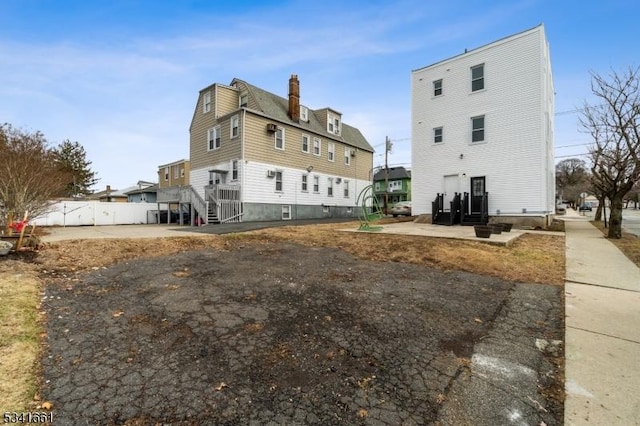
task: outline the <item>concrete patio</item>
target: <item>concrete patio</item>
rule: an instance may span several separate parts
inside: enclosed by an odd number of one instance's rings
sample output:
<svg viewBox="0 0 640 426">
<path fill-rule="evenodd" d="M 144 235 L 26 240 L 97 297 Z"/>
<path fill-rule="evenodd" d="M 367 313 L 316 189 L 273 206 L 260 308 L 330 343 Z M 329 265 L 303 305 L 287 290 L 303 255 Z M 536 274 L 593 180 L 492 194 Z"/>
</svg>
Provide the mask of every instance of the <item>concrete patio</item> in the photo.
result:
<svg viewBox="0 0 640 426">
<path fill-rule="evenodd" d="M 447 226 L 410 222 L 403 222 L 399 223 L 377 225 L 373 224 L 372 226 L 379 229 L 372 231 L 362 231 L 355 229 L 346 229 L 344 231 L 378 233 L 404 235 L 411 235 L 440 238 L 444 238 L 473 241 L 502 246 L 509 246 L 521 236 L 527 233 L 542 233 L 546 235 L 564 235 L 563 232 L 540 231 L 534 230 L 513 229 L 509 232 L 503 232 L 500 234 L 493 234 L 488 238 L 479 238 L 475 236 L 475 232 L 473 226 Z"/>
</svg>

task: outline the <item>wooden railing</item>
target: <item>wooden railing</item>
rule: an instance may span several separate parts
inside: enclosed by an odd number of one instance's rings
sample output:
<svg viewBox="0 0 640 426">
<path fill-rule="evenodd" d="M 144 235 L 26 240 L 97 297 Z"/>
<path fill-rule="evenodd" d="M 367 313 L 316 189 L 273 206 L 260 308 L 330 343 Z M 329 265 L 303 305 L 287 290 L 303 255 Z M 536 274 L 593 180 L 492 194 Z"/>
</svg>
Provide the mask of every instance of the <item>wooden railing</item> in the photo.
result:
<svg viewBox="0 0 640 426">
<path fill-rule="evenodd" d="M 436 222 L 439 214 L 440 215 L 444 210 L 444 194 L 442 194 L 438 193 L 436 197 L 432 202 L 432 223 Z"/>
<path fill-rule="evenodd" d="M 481 210 L 478 215 L 478 213 L 471 213 L 471 198 L 469 193 L 465 192 L 463 196 L 460 212 L 462 213 L 460 218 L 462 224 L 468 223 L 479 222 L 484 224 L 488 223 L 488 192 L 484 192 L 482 196 L 481 203 Z"/>
<path fill-rule="evenodd" d="M 229 184 L 218 184 L 205 187 L 205 194 L 210 203 L 211 208 L 215 209 L 215 215 L 220 223 L 240 222 L 243 215 L 241 197 L 241 186 Z"/>
</svg>

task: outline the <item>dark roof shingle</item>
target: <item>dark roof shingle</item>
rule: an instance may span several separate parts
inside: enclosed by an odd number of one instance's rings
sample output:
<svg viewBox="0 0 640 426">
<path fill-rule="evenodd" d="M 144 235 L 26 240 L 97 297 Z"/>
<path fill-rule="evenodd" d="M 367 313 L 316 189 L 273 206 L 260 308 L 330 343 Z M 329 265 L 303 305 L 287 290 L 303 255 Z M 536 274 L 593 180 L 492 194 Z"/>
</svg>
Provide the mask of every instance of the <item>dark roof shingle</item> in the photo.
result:
<svg viewBox="0 0 640 426">
<path fill-rule="evenodd" d="M 235 77 L 231 84 L 232 86 L 237 82 L 241 83 L 246 86 L 251 96 L 259 106 L 259 112 L 268 117 L 274 120 L 304 129 L 311 132 L 333 139 L 362 150 L 370 152 L 374 152 L 373 148 L 358 129 L 343 122 L 342 125 L 341 135 L 336 135 L 328 132 L 325 125 L 321 123 L 315 110 L 308 108 L 308 123 L 302 120 L 298 123 L 294 122 L 288 115 L 288 99 L 279 96 L 257 87 Z"/>
</svg>

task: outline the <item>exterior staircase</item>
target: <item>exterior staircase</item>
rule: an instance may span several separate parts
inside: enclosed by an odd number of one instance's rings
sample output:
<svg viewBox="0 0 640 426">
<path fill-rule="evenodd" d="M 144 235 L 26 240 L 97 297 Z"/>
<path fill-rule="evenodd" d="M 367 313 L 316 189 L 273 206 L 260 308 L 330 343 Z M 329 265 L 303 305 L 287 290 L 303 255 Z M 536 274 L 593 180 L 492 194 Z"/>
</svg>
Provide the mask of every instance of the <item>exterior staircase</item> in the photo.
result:
<svg viewBox="0 0 640 426">
<path fill-rule="evenodd" d="M 465 194 L 456 193 L 450 202 L 449 206 L 445 206 L 444 197 L 445 194 L 438 193 L 432 204 L 432 224 L 451 226 L 457 224 L 472 226 L 473 225 L 486 225 L 489 219 L 488 212 L 488 193 L 485 191 L 481 197 L 481 203 L 480 212 L 470 213 L 471 209 L 471 199 L 468 192 L 463 193 Z"/>
<path fill-rule="evenodd" d="M 488 222 L 488 193 L 484 192 L 482 196 L 482 205 L 480 213 L 470 213 L 470 202 L 469 193 L 465 192 L 462 200 L 461 207 L 461 211 L 460 224 L 468 226 L 479 225 L 486 225 Z"/>
<path fill-rule="evenodd" d="M 221 223 L 217 214 L 217 210 L 214 203 L 209 203 L 207 217 L 207 223 L 212 224 L 217 223 Z"/>
<path fill-rule="evenodd" d="M 455 193 L 453 200 L 449 204 L 449 209 L 445 211 L 444 194 L 438 193 L 435 200 L 432 203 L 432 223 L 434 224 L 450 226 L 455 224 L 459 224 L 461 219 L 461 194 Z"/>
<path fill-rule="evenodd" d="M 208 217 L 207 213 L 209 209 L 208 204 L 197 192 L 190 184 L 186 186 L 175 186 L 167 188 L 159 188 L 157 192 L 157 203 L 179 204 L 180 210 L 186 205 L 191 205 L 200 218 L 204 219 Z"/>
</svg>

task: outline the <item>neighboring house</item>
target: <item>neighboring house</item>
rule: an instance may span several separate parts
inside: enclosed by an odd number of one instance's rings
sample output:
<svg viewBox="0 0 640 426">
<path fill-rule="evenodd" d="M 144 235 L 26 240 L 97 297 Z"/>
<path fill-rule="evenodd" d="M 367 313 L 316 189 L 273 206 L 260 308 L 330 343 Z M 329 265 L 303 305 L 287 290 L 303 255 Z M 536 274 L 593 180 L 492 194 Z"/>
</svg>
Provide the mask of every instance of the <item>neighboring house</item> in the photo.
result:
<svg viewBox="0 0 640 426">
<path fill-rule="evenodd" d="M 373 178 L 374 192 L 380 206 L 384 206 L 385 188 L 385 183 L 388 179 L 388 206 L 401 201 L 411 201 L 411 172 L 403 167 L 390 167 L 388 170 L 388 175 L 384 168 L 380 169 L 375 173 Z"/>
<path fill-rule="evenodd" d="M 152 203 L 156 203 L 157 197 L 158 184 L 153 183 L 151 182 L 139 181 L 137 187 L 133 190 L 127 191 L 126 194 L 128 197 L 128 203 L 138 203 L 143 202 Z"/>
<path fill-rule="evenodd" d="M 160 165 L 158 168 L 158 176 L 159 188 L 166 188 L 174 186 L 180 186 L 189 185 L 190 160 L 183 159 L 168 164 Z"/>
<path fill-rule="evenodd" d="M 102 191 L 95 192 L 91 194 L 86 197 L 87 200 L 98 200 L 101 202 L 128 202 L 128 197 L 125 193 L 126 191 L 135 189 L 134 187 L 130 187 L 122 191 L 114 189 L 112 189 L 110 185 L 106 185 L 106 189 Z"/>
<path fill-rule="evenodd" d="M 331 107 L 315 110 L 300 104 L 300 85 L 296 75 L 291 75 L 288 98 L 278 96 L 236 78 L 228 85 L 216 83 L 200 91 L 190 127 L 190 188 L 180 190 L 180 204 L 188 203 L 194 211 L 208 222 L 255 221 L 357 216 L 356 203 L 359 192 L 368 185 L 373 161 L 373 149 L 359 130 L 343 122 L 341 113 Z M 159 202 L 166 202 L 177 198 L 175 189 L 159 190 Z M 172 191 L 174 195 L 164 197 Z"/>
<path fill-rule="evenodd" d="M 425 67 L 412 71 L 412 181 L 414 196 L 411 204 L 415 215 L 431 215 L 433 223 L 479 223 L 491 220 L 530 226 L 548 226 L 555 211 L 554 121 L 554 92 L 549 51 L 543 25 L 533 28 Z"/>
</svg>

